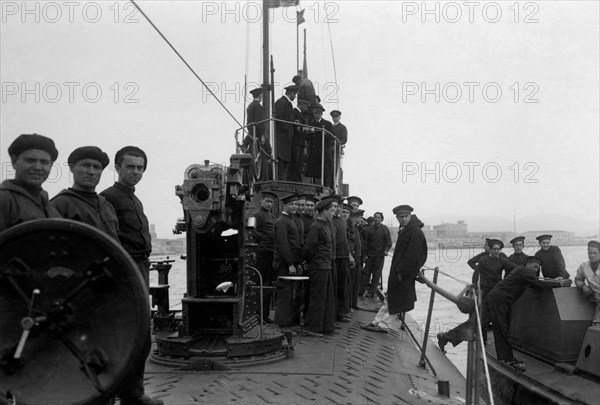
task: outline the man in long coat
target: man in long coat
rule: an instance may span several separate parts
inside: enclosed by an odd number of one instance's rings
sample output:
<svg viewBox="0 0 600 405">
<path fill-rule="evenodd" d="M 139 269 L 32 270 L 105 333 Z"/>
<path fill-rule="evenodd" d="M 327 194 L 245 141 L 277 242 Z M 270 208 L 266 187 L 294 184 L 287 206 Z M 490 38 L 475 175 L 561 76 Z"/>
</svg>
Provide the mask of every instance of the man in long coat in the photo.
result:
<svg viewBox="0 0 600 405">
<path fill-rule="evenodd" d="M 416 299 L 415 281 L 427 258 L 427 245 L 425 237 L 421 229 L 424 225 L 416 216 L 411 214 L 413 208 L 408 205 L 401 205 L 394 208 L 393 212 L 400 224 L 400 229 L 393 256 L 388 281 L 388 287 L 386 300 L 373 321 L 362 328 L 379 332 L 385 332 L 389 329 L 391 320 L 398 314 L 413 310 Z"/>
<path fill-rule="evenodd" d="M 312 177 L 316 184 L 320 184 L 321 176 L 321 167 L 323 158 L 325 159 L 323 166 L 332 165 L 327 153 L 323 156 L 323 136 L 325 136 L 325 151 L 329 150 L 334 143 L 330 133 L 334 132 L 332 123 L 322 118 L 324 110 L 323 106 L 317 103 L 313 109 L 315 118 L 311 125 L 318 128 L 323 128 L 320 130 L 315 128 L 314 133 L 307 135 L 308 145 L 308 155 L 305 176 Z M 333 166 L 330 171 L 326 166 L 323 174 L 332 175 L 327 178 L 324 177 L 324 185 L 331 188 L 333 187 Z"/>
<path fill-rule="evenodd" d="M 285 86 L 285 94 L 275 102 L 275 119 L 286 121 L 288 122 L 275 121 L 275 144 L 278 163 L 278 180 L 288 180 L 287 173 L 290 169 L 288 167 L 292 160 L 292 142 L 294 129 L 293 120 L 293 102 L 296 96 L 298 89 L 296 85 Z"/>
</svg>

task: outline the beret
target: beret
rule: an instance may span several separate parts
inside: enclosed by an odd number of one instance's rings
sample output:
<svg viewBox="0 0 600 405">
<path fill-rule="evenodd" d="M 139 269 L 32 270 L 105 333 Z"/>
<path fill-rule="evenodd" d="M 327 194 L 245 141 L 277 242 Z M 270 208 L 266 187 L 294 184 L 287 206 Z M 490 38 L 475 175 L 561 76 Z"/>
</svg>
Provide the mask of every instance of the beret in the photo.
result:
<svg viewBox="0 0 600 405">
<path fill-rule="evenodd" d="M 52 139 L 38 134 L 21 134 L 12 142 L 8 149 L 9 155 L 18 157 L 21 153 L 27 150 L 36 149 L 45 151 L 49 154 L 52 161 L 57 160 L 58 152 Z"/>
<path fill-rule="evenodd" d="M 541 265 L 542 263 L 540 259 L 534 256 L 529 256 L 526 258 L 526 262 L 528 263 L 531 262 L 535 262 Z"/>
<path fill-rule="evenodd" d="M 356 196 L 351 196 L 347 198 L 348 203 L 351 204 L 353 202 L 358 202 L 359 205 L 362 205 L 363 203 L 362 199 L 360 197 Z"/>
<path fill-rule="evenodd" d="M 121 149 L 116 153 L 114 161 L 116 165 L 120 165 L 122 158 L 126 155 L 143 157 L 144 161 L 144 171 L 146 170 L 148 161 L 147 157 L 144 151 L 138 147 L 132 146 L 126 146 Z"/>
<path fill-rule="evenodd" d="M 313 108 L 313 110 L 319 110 L 323 112 L 325 111 L 324 107 L 319 103 L 314 103 Z"/>
<path fill-rule="evenodd" d="M 364 214 L 365 210 L 359 209 L 358 209 L 355 214 L 355 215 L 360 216 L 362 216 Z"/>
<path fill-rule="evenodd" d="M 103 169 L 108 165 L 109 161 L 108 155 L 99 148 L 94 146 L 84 146 L 76 149 L 69 155 L 68 160 L 68 165 L 74 165 L 79 161 L 85 159 L 92 159 L 97 161 L 101 164 Z"/>
<path fill-rule="evenodd" d="M 370 216 L 367 218 L 367 222 L 370 222 L 374 221 L 374 217 Z"/>
<path fill-rule="evenodd" d="M 536 237 L 537 240 L 541 242 L 541 241 L 546 240 L 550 240 L 552 237 L 553 236 L 548 234 L 544 234 Z"/>
<path fill-rule="evenodd" d="M 315 209 L 318 211 L 321 211 L 330 207 L 330 205 L 337 202 L 336 200 L 330 197 L 327 197 L 323 199 L 316 205 Z"/>
<path fill-rule="evenodd" d="M 510 240 L 510 243 L 513 244 L 519 241 L 524 241 L 525 239 L 525 237 L 523 236 L 520 236 L 516 237 Z"/>
<path fill-rule="evenodd" d="M 488 242 L 489 247 L 491 248 L 493 245 L 498 244 L 500 247 L 500 249 L 504 248 L 504 243 L 501 241 L 497 239 L 490 239 Z"/>
<path fill-rule="evenodd" d="M 332 117 L 336 116 L 340 116 L 341 114 L 342 113 L 338 110 L 332 110 L 330 113 L 330 114 Z"/>
<path fill-rule="evenodd" d="M 304 197 L 306 201 L 310 201 L 316 204 L 320 200 L 317 197 L 309 195 L 304 196 Z"/>
<path fill-rule="evenodd" d="M 399 213 L 410 214 L 413 210 L 413 208 L 411 206 L 407 205 L 398 205 L 400 206 L 396 206 L 393 210 L 393 214 L 396 215 L 401 214 Z"/>
</svg>

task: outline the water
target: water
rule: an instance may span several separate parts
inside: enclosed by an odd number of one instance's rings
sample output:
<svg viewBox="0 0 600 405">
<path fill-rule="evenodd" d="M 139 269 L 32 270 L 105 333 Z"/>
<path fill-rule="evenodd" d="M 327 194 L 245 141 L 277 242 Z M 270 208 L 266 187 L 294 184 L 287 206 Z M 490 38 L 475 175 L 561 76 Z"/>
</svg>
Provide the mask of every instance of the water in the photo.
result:
<svg viewBox="0 0 600 405">
<path fill-rule="evenodd" d="M 470 283 L 472 275 L 472 270 L 467 264 L 468 259 L 480 252 L 480 250 L 466 249 L 435 250 L 431 249 L 425 266 L 431 268 L 439 267 L 441 271 L 448 273 L 457 279 Z M 429 334 L 435 342 L 437 333 L 444 332 L 467 320 L 467 315 L 460 312 L 453 303 L 436 294 Z M 177 258 L 169 274 L 170 290 L 170 300 L 172 308 L 181 308 L 180 301 L 186 289 L 186 262 Z M 414 310 L 409 314 L 424 330 L 426 321 L 431 290 L 427 286 L 417 283 L 417 301 Z M 587 259 L 587 246 L 567 246 L 561 248 L 569 272 L 574 278 L 578 266 Z M 465 376 L 466 374 L 467 343 L 454 347 L 450 344 L 446 345 L 447 356 Z M 438 278 L 438 284 L 447 290 L 457 295 L 463 290 L 465 284 L 441 274 Z M 383 273 L 384 288 L 387 283 L 391 261 L 391 255 L 386 258 Z M 157 284 L 158 272 L 151 272 L 151 284 Z M 426 271 L 425 274 L 429 279 L 433 279 L 433 271 Z M 526 253 L 532 255 L 536 249 L 530 248 Z M 505 254 L 511 255 L 512 249 L 505 249 Z"/>
</svg>

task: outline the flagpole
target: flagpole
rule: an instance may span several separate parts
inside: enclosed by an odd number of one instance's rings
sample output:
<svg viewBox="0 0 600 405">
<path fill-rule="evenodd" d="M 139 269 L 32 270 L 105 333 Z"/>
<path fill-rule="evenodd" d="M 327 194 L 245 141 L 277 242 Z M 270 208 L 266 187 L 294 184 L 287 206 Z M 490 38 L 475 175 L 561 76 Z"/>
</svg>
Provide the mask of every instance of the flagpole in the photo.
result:
<svg viewBox="0 0 600 405">
<path fill-rule="evenodd" d="M 296 73 L 298 72 L 299 68 L 299 28 L 298 19 L 297 22 L 296 26 L 297 40 L 297 49 L 296 53 L 297 57 L 297 64 Z"/>
</svg>

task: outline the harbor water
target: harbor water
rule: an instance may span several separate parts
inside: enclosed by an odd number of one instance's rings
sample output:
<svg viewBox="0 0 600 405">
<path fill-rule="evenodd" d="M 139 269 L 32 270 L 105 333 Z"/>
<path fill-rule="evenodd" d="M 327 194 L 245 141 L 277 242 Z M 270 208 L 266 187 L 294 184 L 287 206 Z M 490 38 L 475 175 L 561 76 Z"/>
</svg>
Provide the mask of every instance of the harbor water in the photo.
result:
<svg viewBox="0 0 600 405">
<path fill-rule="evenodd" d="M 473 271 L 467 264 L 468 259 L 482 251 L 470 248 L 460 249 L 438 249 L 429 249 L 428 259 L 424 267 L 433 269 L 437 267 L 445 273 L 450 274 L 453 278 L 440 274 L 438 278 L 438 284 L 447 290 L 457 295 L 470 283 Z M 435 343 L 437 333 L 443 332 L 453 328 L 467 319 L 467 315 L 460 312 L 453 303 L 436 294 L 429 334 Z M 176 259 L 169 275 L 171 309 L 181 309 L 181 300 L 186 289 L 186 262 L 177 257 L 171 257 Z M 424 285 L 417 283 L 417 301 L 414 309 L 410 314 L 423 330 L 425 329 L 431 290 Z M 561 248 L 566 264 L 567 270 L 573 278 L 579 265 L 587 259 L 587 246 L 567 246 Z M 450 344 L 446 345 L 447 356 L 465 376 L 466 372 L 467 343 L 454 347 Z M 383 284 L 385 290 L 391 262 L 392 252 L 386 259 L 383 271 Z M 151 272 L 151 284 L 157 284 L 158 278 L 157 272 Z M 530 247 L 525 249 L 525 253 L 533 255 L 538 248 Z M 425 274 L 429 279 L 433 279 L 433 271 L 426 270 Z M 512 253 L 512 249 L 506 248 L 502 251 L 508 256 Z"/>
</svg>

